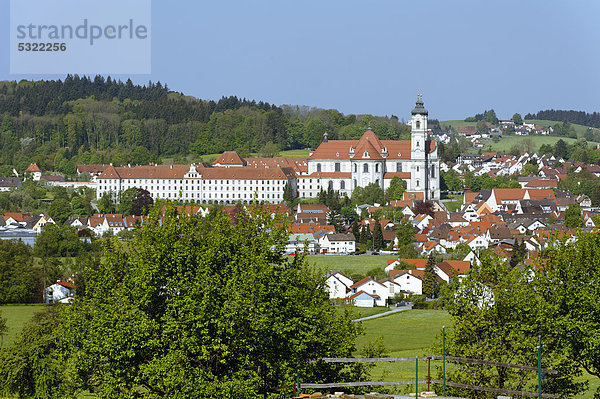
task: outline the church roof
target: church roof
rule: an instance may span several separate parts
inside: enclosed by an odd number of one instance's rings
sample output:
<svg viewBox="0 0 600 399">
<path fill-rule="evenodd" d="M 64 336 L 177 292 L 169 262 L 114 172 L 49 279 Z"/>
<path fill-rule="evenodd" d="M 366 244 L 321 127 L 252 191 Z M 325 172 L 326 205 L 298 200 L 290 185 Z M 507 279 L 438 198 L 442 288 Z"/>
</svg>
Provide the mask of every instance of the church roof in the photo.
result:
<svg viewBox="0 0 600 399">
<path fill-rule="evenodd" d="M 419 96 L 415 107 L 412 111 L 412 115 L 420 114 L 423 115 L 428 115 L 428 111 L 424 108 L 424 104 L 421 96 Z"/>
<path fill-rule="evenodd" d="M 308 158 L 313 159 L 333 160 L 337 159 L 344 160 L 359 160 L 366 159 L 377 160 L 388 159 L 392 160 L 411 159 L 411 140 L 380 140 L 371 129 L 368 129 L 359 140 L 330 140 L 326 142 L 322 142 L 314 152 Z M 433 140 L 426 142 L 426 148 L 428 153 L 434 152 L 436 146 L 436 142 Z M 365 150 L 369 155 L 365 158 Z"/>
</svg>

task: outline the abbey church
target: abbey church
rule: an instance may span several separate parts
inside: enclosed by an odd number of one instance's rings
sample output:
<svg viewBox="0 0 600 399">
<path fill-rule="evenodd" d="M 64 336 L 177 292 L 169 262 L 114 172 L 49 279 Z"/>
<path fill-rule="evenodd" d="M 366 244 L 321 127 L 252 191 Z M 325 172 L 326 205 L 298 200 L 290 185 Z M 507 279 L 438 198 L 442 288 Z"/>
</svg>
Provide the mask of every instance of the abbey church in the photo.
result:
<svg viewBox="0 0 600 399">
<path fill-rule="evenodd" d="M 298 190 L 300 197 L 308 198 L 316 196 L 319 190 L 330 187 L 350 196 L 354 188 L 367 186 L 372 183 L 378 184 L 384 189 L 388 188 L 393 177 L 399 177 L 407 183 L 407 191 L 423 193 L 424 199 L 440 199 L 439 163 L 436 142 L 428 139 L 428 113 L 420 96 L 412 113 L 411 124 L 411 140 L 404 141 L 390 140 L 380 140 L 371 129 L 367 130 L 359 140 L 328 140 L 326 135 L 323 141 L 308 159 L 308 175 L 298 176 Z"/>
</svg>

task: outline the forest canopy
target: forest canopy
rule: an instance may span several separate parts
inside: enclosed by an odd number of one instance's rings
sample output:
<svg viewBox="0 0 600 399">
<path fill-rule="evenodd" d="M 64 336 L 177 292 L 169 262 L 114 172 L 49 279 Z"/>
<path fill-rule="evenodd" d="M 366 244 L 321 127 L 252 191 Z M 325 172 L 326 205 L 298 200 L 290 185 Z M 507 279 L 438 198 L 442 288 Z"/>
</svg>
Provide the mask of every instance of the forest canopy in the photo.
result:
<svg viewBox="0 0 600 399">
<path fill-rule="evenodd" d="M 98 76 L 92 78 L 67 75 L 66 80 L 40 81 L 0 82 L 0 175 L 10 174 L 13 165 L 20 173 L 33 161 L 44 170 L 60 172 L 67 175 L 74 175 L 77 163 L 140 164 L 159 161 L 161 157 L 179 157 L 220 153 L 226 150 L 235 150 L 244 156 L 259 152 L 268 144 L 281 150 L 317 147 L 326 131 L 331 139 L 358 139 L 370 125 L 380 139 L 403 139 L 408 137 L 409 128 L 395 116 L 383 117 L 344 115 L 337 111 L 295 106 L 278 106 L 260 101 L 241 99 L 234 96 L 224 97 L 217 101 L 198 99 L 171 91 L 164 84 L 149 82 L 146 86 L 134 85 L 130 79 L 124 82 Z"/>
</svg>

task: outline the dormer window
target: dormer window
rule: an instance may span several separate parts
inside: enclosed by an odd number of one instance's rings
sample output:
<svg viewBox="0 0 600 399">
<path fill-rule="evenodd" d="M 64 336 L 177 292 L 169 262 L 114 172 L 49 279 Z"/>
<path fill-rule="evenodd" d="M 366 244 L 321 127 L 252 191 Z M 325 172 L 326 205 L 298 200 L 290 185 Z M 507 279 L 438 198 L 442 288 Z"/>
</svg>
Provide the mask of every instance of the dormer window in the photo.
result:
<svg viewBox="0 0 600 399">
<path fill-rule="evenodd" d="M 370 157 L 368 152 L 366 150 L 363 155 L 363 158 L 368 158 Z"/>
<path fill-rule="evenodd" d="M 351 145 L 350 148 L 349 152 L 351 153 L 354 153 L 354 149 Z"/>
</svg>

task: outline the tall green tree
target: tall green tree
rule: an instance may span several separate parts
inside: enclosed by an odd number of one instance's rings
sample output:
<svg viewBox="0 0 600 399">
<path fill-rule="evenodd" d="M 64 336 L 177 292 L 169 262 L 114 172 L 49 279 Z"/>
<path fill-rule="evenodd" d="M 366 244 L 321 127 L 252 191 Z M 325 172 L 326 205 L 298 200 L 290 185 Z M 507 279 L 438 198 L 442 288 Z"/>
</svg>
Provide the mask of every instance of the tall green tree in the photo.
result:
<svg viewBox="0 0 600 399">
<path fill-rule="evenodd" d="M 62 224 L 68 219 L 72 211 L 71 207 L 71 203 L 67 199 L 63 198 L 58 198 L 53 200 L 48 210 L 48 213 L 57 224 Z"/>
<path fill-rule="evenodd" d="M 598 302 L 600 274 L 600 239 L 597 233 L 587 233 L 579 232 L 575 240 L 562 239 L 550 245 L 541 263 L 543 267 L 538 270 L 539 288 L 535 291 L 540 293 L 542 316 L 549 324 L 548 328 L 564 347 L 567 357 L 595 377 L 600 377 L 600 311 L 600 303 Z M 594 398 L 600 397 L 600 388 L 597 388 Z"/>
<path fill-rule="evenodd" d="M 425 268 L 423 284 L 422 290 L 423 294 L 430 298 L 436 298 L 439 292 L 440 287 L 437 274 L 435 270 L 436 266 L 436 261 L 435 256 L 433 254 L 429 255 Z"/>
<path fill-rule="evenodd" d="M 397 176 L 394 176 L 391 181 L 390 185 L 385 194 L 387 202 L 394 200 L 401 200 L 405 191 L 406 191 L 407 186 L 405 181 Z"/>
<path fill-rule="evenodd" d="M 13 240 L 0 240 L 0 303 L 29 303 L 40 302 L 42 298 L 43 281 L 40 269 L 35 267 L 31 247 L 25 244 L 21 241 Z"/>
<path fill-rule="evenodd" d="M 102 197 L 98 200 L 97 205 L 99 212 L 103 214 L 110 213 L 114 213 L 116 208 L 115 204 L 111 197 L 110 193 L 107 192 L 102 195 Z"/>
<path fill-rule="evenodd" d="M 376 220 L 374 225 L 373 236 L 373 249 L 375 250 L 379 250 L 383 248 L 383 242 L 384 244 L 382 228 L 379 220 Z"/>
<path fill-rule="evenodd" d="M 577 228 L 583 226 L 583 219 L 581 215 L 581 208 L 579 204 L 575 203 L 571 203 L 565 211 L 565 226 L 568 228 Z"/>
<path fill-rule="evenodd" d="M 453 328 L 446 330 L 446 354 L 453 356 L 491 360 L 498 362 L 537 366 L 537 347 L 540 336 L 542 340 L 542 367 L 557 370 L 558 374 L 544 374 L 543 392 L 558 394 L 562 397 L 572 397 L 581 392 L 585 384 L 575 381 L 581 373 L 573 359 L 567 356 L 554 327 L 554 320 L 544 314 L 547 307 L 541 296 L 544 290 L 540 287 L 536 269 L 512 268 L 507 260 L 483 253 L 480 264 L 473 266 L 466 278 L 452 280 L 447 287 L 445 298 L 446 306 L 452 317 Z M 451 370 L 447 370 L 447 378 L 453 382 L 498 388 L 537 392 L 537 380 L 533 372 L 503 367 L 458 362 Z M 450 395 L 468 398 L 495 397 L 478 391 L 449 388 Z M 441 341 L 437 347 L 441 349 Z"/>
<path fill-rule="evenodd" d="M 169 208 L 162 218 L 156 210 L 131 241 L 124 245 L 114 238 L 98 266 L 80 273 L 86 290 L 73 304 L 61 310 L 59 326 L 51 330 L 58 332 L 60 353 L 69 355 L 52 359 L 63 368 L 53 386 L 70 386 L 72 395 L 79 390 L 93 391 L 98 397 L 125 398 L 138 396 L 216 398 L 260 398 L 282 393 L 291 394 L 291 389 L 281 387 L 292 386 L 298 374 L 304 379 L 319 381 L 342 380 L 358 378 L 353 369 L 340 365 L 314 364 L 307 360 L 323 356 L 349 357 L 355 349 L 354 340 L 361 328 L 346 314 L 339 314 L 329 299 L 320 275 L 307 266 L 302 256 L 287 259 L 281 255 L 287 243 L 287 233 L 281 220 L 275 220 L 256 209 L 240 212 L 237 224 L 232 224 L 226 215 L 217 211 L 205 218 L 179 214 Z M 42 378 L 43 371 L 30 367 L 32 379 Z M 12 387 L 15 376 L 11 375 L 1 385 Z M 51 360 L 42 353 L 34 355 L 34 361 Z M 36 385 L 34 395 L 40 396 Z"/>
<path fill-rule="evenodd" d="M 523 124 L 523 120 L 521 115 L 519 113 L 515 113 L 512 117 L 512 121 L 517 125 L 521 125 Z"/>
</svg>

